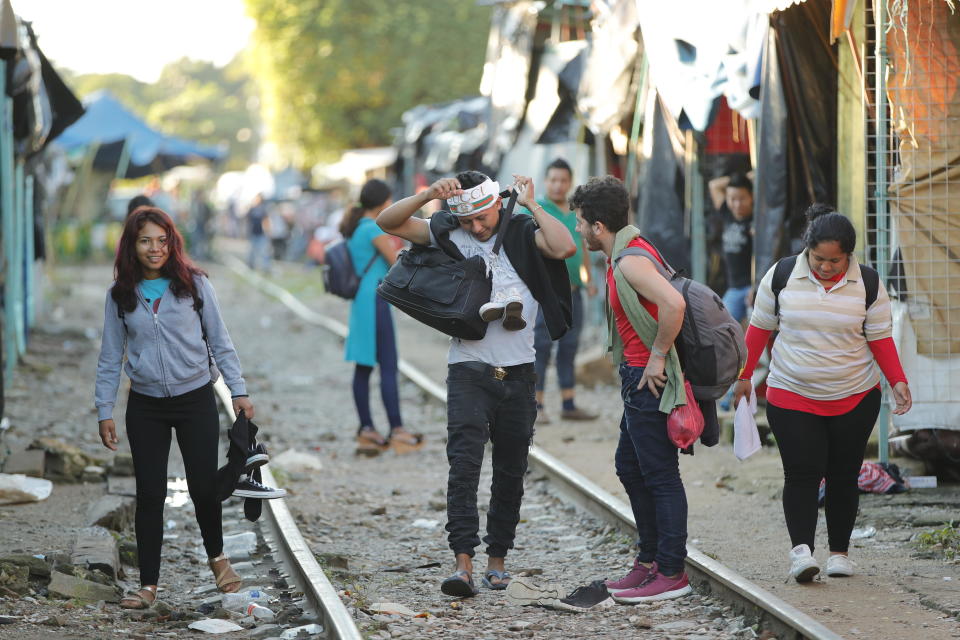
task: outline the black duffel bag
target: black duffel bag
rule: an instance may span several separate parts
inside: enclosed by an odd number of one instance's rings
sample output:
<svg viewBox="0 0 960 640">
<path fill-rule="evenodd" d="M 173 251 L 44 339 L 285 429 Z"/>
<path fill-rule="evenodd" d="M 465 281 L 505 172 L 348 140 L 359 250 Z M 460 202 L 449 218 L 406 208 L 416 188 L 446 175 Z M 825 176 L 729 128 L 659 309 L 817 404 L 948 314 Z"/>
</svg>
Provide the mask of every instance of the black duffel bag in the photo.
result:
<svg viewBox="0 0 960 640">
<path fill-rule="evenodd" d="M 487 273 L 485 261 L 479 256 L 458 260 L 438 248 L 415 245 L 410 249 L 402 251 L 396 261 L 378 287 L 378 294 L 391 304 L 417 320 L 450 336 L 470 340 L 479 340 L 485 336 L 487 325 L 480 317 L 479 308 L 491 299 L 491 280 Z"/>
<path fill-rule="evenodd" d="M 450 255 L 439 247 L 415 245 L 410 249 L 402 251 L 378 287 L 378 294 L 395 307 L 419 321 L 452 337 L 477 341 L 484 337 L 488 326 L 480 317 L 480 307 L 491 300 L 492 280 L 487 273 L 486 263 L 480 255 L 466 258 L 454 247 L 457 255 Z M 516 193 L 513 192 L 502 214 L 498 235 L 492 251 L 499 253 L 506 228 L 516 202 Z"/>
</svg>

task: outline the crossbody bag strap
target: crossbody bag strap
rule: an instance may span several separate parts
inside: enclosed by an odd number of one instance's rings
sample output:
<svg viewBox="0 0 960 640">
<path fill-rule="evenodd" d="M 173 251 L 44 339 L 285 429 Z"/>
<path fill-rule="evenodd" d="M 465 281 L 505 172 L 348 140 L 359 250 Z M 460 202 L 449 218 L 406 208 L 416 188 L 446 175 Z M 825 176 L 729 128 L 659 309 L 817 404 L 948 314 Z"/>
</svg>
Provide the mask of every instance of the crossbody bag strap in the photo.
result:
<svg viewBox="0 0 960 640">
<path fill-rule="evenodd" d="M 375 246 L 373 255 L 371 258 L 362 272 L 361 271 L 360 278 L 362 279 L 370 269 L 376 260 L 380 256 L 379 252 Z"/>
<path fill-rule="evenodd" d="M 506 208 L 502 211 L 500 223 L 493 249 L 493 253 L 499 254 L 503 239 L 518 199 L 518 192 L 513 188 Z"/>
</svg>

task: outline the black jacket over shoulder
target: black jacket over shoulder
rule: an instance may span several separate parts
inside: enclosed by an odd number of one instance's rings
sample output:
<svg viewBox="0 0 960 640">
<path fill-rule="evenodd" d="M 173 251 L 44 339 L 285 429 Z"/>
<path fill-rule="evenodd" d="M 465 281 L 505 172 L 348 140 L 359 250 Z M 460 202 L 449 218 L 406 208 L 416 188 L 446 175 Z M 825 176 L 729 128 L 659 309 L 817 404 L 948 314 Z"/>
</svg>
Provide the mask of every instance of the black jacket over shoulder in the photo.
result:
<svg viewBox="0 0 960 640">
<path fill-rule="evenodd" d="M 572 311 L 571 290 L 565 260 L 545 257 L 536 246 L 535 236 L 538 226 L 532 215 L 515 213 L 508 218 L 507 228 L 498 230 L 504 232 L 502 247 L 518 275 L 530 290 L 533 296 L 541 306 L 547 328 L 552 340 L 557 340 L 567 332 L 572 323 Z M 429 220 L 431 232 L 441 249 L 449 255 L 462 258 L 462 254 L 449 239 L 449 233 L 460 226 L 458 218 L 448 211 L 438 211 Z"/>
</svg>

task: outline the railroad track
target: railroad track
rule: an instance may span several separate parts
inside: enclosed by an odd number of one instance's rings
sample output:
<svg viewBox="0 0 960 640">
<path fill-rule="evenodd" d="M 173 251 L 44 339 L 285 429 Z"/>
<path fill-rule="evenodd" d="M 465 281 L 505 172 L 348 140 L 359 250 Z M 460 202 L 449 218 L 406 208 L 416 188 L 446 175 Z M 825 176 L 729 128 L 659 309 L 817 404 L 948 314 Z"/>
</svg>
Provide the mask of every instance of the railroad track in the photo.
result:
<svg viewBox="0 0 960 640">
<path fill-rule="evenodd" d="M 323 635 L 330 640 L 362 640 L 362 635 L 302 536 L 285 500 L 281 499 L 267 500 L 266 518 L 261 523 L 272 536 L 279 561 L 290 570 L 290 576 L 303 593 L 307 604 L 317 614 L 324 631 Z M 214 384 L 214 389 L 231 422 L 236 419 L 229 390 L 221 378 Z M 269 468 L 269 463 L 260 467 L 264 484 L 276 487 L 276 481 Z"/>
<path fill-rule="evenodd" d="M 699 592 L 719 598 L 781 640 L 843 640 L 840 636 L 816 620 L 688 544 L 686 566 L 690 579 Z M 273 525 L 279 527 L 277 540 L 291 540 L 280 544 L 289 550 L 289 556 L 306 594 L 326 621 L 330 615 L 332 634 L 341 633 L 333 624 L 340 622 L 346 633 L 348 623 L 355 635 L 330 635 L 331 638 L 361 638 L 356 628 L 332 587 L 313 557 L 282 500 L 269 501 Z M 628 505 L 535 445 L 530 448 L 530 465 L 533 470 L 545 476 L 562 497 L 628 535 L 636 536 L 635 522 Z M 341 338 L 346 338 L 347 328 L 343 323 L 310 309 L 293 294 L 249 269 L 243 262 L 231 256 L 225 256 L 226 266 L 265 293 L 276 298 L 301 319 L 327 330 Z M 429 396 L 442 403 L 446 402 L 445 388 L 408 362 L 401 359 L 399 363 L 400 372 Z M 307 587 L 315 577 L 323 587 Z M 264 475 L 266 484 L 271 484 L 272 478 L 267 471 Z M 286 517 L 276 518 L 275 511 L 283 512 Z M 301 559 L 314 567 L 297 564 Z M 328 602 L 325 598 L 333 598 L 336 602 Z M 324 607 L 330 605 L 329 613 Z"/>
</svg>

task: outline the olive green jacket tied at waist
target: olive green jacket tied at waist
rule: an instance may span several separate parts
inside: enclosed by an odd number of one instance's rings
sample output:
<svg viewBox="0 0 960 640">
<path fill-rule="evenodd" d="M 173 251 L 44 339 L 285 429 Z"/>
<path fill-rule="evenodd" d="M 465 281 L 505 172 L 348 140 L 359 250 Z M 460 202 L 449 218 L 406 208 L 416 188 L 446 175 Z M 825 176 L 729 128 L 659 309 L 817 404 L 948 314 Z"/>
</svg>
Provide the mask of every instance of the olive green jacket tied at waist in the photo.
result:
<svg viewBox="0 0 960 640">
<path fill-rule="evenodd" d="M 616 234 L 611 260 L 618 298 L 631 325 L 647 348 L 652 351 L 652 346 L 658 331 L 658 323 L 640 302 L 637 292 L 633 289 L 620 269 L 617 257 L 640 232 L 635 226 L 627 225 Z M 671 345 L 665 361 L 666 386 L 661 390 L 659 410 L 667 415 L 677 406 L 687 404 L 683 373 L 675 346 Z M 607 351 L 612 352 L 614 365 L 620 365 L 624 360 L 624 345 L 616 325 L 616 320 L 608 298 L 606 308 L 608 327 Z"/>
</svg>

